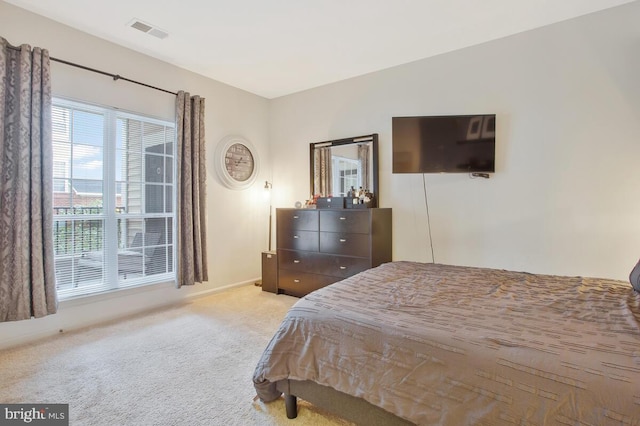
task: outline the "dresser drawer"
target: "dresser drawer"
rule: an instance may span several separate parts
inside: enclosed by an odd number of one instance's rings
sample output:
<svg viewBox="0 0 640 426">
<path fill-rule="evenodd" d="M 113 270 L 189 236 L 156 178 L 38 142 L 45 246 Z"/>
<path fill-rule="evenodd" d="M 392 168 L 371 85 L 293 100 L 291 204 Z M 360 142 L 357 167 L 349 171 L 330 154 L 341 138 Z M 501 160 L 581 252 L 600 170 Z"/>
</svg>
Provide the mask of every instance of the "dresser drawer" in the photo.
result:
<svg viewBox="0 0 640 426">
<path fill-rule="evenodd" d="M 323 260 L 326 256 L 317 252 L 305 251 L 283 250 L 278 250 L 278 264 L 279 268 L 298 272 L 317 273 L 323 274 L 324 263 Z"/>
<path fill-rule="evenodd" d="M 279 229 L 277 239 L 278 248 L 285 249 L 296 250 L 315 251 L 315 252 L 319 251 L 319 246 L 318 231 L 303 231 L 293 230 L 286 232 Z"/>
<path fill-rule="evenodd" d="M 280 270 L 278 277 L 278 291 L 291 295 L 301 297 L 311 292 L 340 280 L 340 278 L 286 270 Z"/>
<path fill-rule="evenodd" d="M 319 227 L 319 216 L 317 210 L 277 209 L 277 229 L 279 233 L 280 229 L 286 233 L 288 232 L 301 230 L 314 231 L 318 231 Z"/>
<path fill-rule="evenodd" d="M 366 234 L 370 233 L 370 212 L 366 210 L 332 210 L 334 211 L 327 210 L 325 211 L 320 211 L 320 231 L 327 232 L 357 233 Z"/>
<path fill-rule="evenodd" d="M 352 234 L 328 232 L 320 232 L 319 250 L 323 253 L 327 253 L 353 256 L 360 257 L 370 257 L 370 239 L 368 234 Z"/>
<path fill-rule="evenodd" d="M 322 274 L 330 275 L 341 279 L 346 278 L 368 269 L 371 267 L 370 259 L 366 258 L 353 257 L 333 255 L 321 255 L 320 263 L 322 268 L 321 271 Z"/>
</svg>

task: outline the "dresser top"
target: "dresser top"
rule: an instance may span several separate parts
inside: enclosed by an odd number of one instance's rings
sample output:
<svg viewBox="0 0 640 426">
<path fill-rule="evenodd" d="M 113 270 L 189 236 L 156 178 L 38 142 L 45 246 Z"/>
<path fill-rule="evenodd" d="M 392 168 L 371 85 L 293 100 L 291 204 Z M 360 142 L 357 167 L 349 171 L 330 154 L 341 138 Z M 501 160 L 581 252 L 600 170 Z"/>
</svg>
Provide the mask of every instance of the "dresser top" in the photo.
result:
<svg viewBox="0 0 640 426">
<path fill-rule="evenodd" d="M 380 210 L 391 210 L 391 208 L 382 208 L 378 207 L 368 208 L 319 208 L 321 209 L 313 208 L 306 208 L 284 207 L 279 207 L 275 210 L 288 210 L 311 211 L 357 211 Z"/>
</svg>

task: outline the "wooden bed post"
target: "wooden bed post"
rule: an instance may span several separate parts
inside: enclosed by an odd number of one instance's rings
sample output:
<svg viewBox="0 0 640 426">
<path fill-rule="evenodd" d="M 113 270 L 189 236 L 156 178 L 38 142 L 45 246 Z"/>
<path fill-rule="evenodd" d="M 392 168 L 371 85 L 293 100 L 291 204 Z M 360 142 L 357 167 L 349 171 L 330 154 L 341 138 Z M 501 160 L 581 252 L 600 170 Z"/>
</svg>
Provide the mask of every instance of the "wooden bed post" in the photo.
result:
<svg viewBox="0 0 640 426">
<path fill-rule="evenodd" d="M 286 414 L 288 419 L 293 419 L 297 417 L 297 399 L 295 395 L 287 394 L 284 395 L 286 410 Z"/>
</svg>

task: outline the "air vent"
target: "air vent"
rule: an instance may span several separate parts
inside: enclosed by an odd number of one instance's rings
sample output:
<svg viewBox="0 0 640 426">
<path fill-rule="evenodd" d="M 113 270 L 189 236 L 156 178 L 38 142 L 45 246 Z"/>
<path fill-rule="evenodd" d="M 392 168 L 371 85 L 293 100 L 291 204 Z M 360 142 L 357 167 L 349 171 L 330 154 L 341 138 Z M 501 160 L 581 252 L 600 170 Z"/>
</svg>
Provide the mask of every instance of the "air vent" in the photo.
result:
<svg viewBox="0 0 640 426">
<path fill-rule="evenodd" d="M 168 33 L 164 31 L 160 30 L 156 28 L 152 28 L 151 30 L 147 32 L 149 34 L 155 37 L 162 39 L 166 38 L 168 35 Z"/>
<path fill-rule="evenodd" d="M 134 18 L 133 20 L 128 23 L 128 26 L 158 38 L 161 39 L 167 38 L 169 34 L 165 31 L 157 27 Z"/>
</svg>

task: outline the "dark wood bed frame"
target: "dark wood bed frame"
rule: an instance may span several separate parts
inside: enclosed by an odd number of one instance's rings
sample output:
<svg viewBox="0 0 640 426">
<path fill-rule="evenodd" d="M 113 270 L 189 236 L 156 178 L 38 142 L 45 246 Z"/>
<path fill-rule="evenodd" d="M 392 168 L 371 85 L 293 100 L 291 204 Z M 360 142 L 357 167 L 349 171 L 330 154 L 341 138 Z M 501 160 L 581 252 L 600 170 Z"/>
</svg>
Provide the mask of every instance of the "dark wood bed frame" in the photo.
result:
<svg viewBox="0 0 640 426">
<path fill-rule="evenodd" d="M 276 382 L 276 389 L 284 393 L 287 418 L 292 419 L 297 418 L 297 401 L 298 397 L 318 407 L 334 414 L 346 420 L 359 424 L 371 426 L 408 426 L 414 424 L 370 403 L 363 399 L 349 395 L 326 386 L 320 385 L 311 381 L 301 381 L 286 379 Z"/>
</svg>

